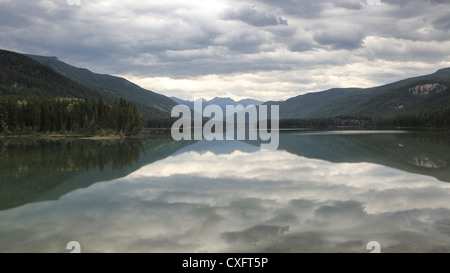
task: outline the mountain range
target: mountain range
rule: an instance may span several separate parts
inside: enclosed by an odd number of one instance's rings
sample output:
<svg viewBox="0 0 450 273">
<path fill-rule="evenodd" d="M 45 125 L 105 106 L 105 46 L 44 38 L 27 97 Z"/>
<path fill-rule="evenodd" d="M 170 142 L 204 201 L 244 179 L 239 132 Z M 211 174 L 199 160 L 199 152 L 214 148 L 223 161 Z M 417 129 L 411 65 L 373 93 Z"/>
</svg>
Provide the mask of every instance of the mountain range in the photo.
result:
<svg viewBox="0 0 450 273">
<path fill-rule="evenodd" d="M 450 68 L 446 68 L 439 70 L 433 74 L 411 78 L 388 84 L 376 87 L 368 88 L 336 88 L 321 92 L 309 93 L 291 98 L 285 101 L 279 102 L 272 101 L 265 103 L 268 105 L 280 105 L 280 119 L 295 118 L 316 118 L 346 116 L 365 116 L 379 118 L 390 118 L 400 115 L 405 115 L 418 113 L 426 111 L 441 110 L 450 108 Z"/>
<path fill-rule="evenodd" d="M 85 68 L 79 68 L 63 62 L 56 57 L 49 57 L 33 55 L 26 55 L 0 49 L 0 95 L 19 96 L 66 97 L 96 99 L 101 98 L 108 102 L 118 101 L 121 97 L 136 105 L 139 111 L 147 118 L 169 117 L 171 109 L 178 104 L 184 104 L 193 109 L 193 102 L 173 97 L 168 97 L 143 88 L 123 78 L 105 74 L 97 74 Z M 384 118 L 390 118 L 403 115 L 416 114 L 428 111 L 445 110 L 450 109 L 450 67 L 439 70 L 432 74 L 410 78 L 392 83 L 370 88 L 335 88 L 324 91 L 307 93 L 282 101 L 273 101 L 265 102 L 266 105 L 280 105 L 280 119 L 323 118 L 349 116 Z M 216 98 L 209 101 L 203 100 L 203 106 L 214 104 L 225 109 L 225 105 L 259 105 L 264 102 L 251 99 L 236 101 L 230 98 Z"/>
<path fill-rule="evenodd" d="M 71 80 L 66 77 L 55 72 L 51 69 L 31 59 L 24 55 L 4 50 L 0 50 L 0 95 L 5 96 L 26 97 L 30 96 L 49 97 L 60 97 L 83 98 L 94 99 L 102 97 L 109 102 L 113 97 L 108 94 L 101 94 L 99 90 L 95 90 Z"/>
<path fill-rule="evenodd" d="M 106 94 L 109 96 L 116 98 L 124 98 L 128 101 L 136 105 L 140 112 L 146 117 L 163 116 L 168 116 L 171 110 L 176 104 L 169 98 L 165 96 L 143 88 L 123 78 L 105 74 L 98 74 L 84 68 L 80 68 L 72 66 L 61 61 L 56 57 L 48 57 L 33 55 L 25 55 L 40 63 L 48 67 L 54 71 L 68 78 L 73 81 L 97 91 L 101 94 Z"/>
<path fill-rule="evenodd" d="M 144 117 L 169 117 L 170 111 L 176 104 L 173 100 L 163 95 L 144 89 L 133 83 L 123 78 L 104 74 L 98 74 L 84 68 L 78 68 L 65 63 L 54 57 L 48 57 L 32 55 L 26 55 L 4 50 L 0 50 L 0 95 L 5 95 L 23 97 L 33 96 L 48 97 L 59 97 L 78 98 L 97 99 L 101 98 L 108 102 L 118 101 L 123 98 L 137 106 L 138 110 L 142 113 Z"/>
<path fill-rule="evenodd" d="M 238 105 L 242 105 L 245 107 L 251 105 L 255 105 L 255 106 L 263 104 L 265 102 L 253 99 L 241 99 L 243 100 L 236 101 L 230 98 L 229 98 L 216 97 L 212 99 L 208 101 L 209 100 L 202 99 L 202 104 L 203 108 L 209 105 L 217 105 L 221 107 L 224 112 L 227 105 L 231 105 L 235 106 Z M 190 109 L 194 109 L 194 101 L 180 99 L 176 97 L 169 97 L 173 100 L 178 104 L 187 105 Z"/>
</svg>

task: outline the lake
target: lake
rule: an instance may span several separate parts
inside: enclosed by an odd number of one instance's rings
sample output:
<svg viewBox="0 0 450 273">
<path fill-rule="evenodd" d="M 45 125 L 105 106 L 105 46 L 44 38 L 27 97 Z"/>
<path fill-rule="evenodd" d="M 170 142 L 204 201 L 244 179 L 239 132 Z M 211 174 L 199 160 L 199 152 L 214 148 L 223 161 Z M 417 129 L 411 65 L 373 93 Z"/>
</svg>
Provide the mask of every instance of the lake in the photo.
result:
<svg viewBox="0 0 450 273">
<path fill-rule="evenodd" d="M 260 151 L 259 143 L 234 141 L 174 141 L 167 135 L 147 139 L 97 140 L 64 140 L 0 139 L 0 252 L 70 252 L 66 248 L 68 241 L 80 242 L 81 252 L 293 252 L 371 252 L 365 248 L 370 241 L 378 241 L 382 252 L 450 252 L 450 133 L 438 131 L 289 131 L 281 133 L 278 151 Z"/>
</svg>

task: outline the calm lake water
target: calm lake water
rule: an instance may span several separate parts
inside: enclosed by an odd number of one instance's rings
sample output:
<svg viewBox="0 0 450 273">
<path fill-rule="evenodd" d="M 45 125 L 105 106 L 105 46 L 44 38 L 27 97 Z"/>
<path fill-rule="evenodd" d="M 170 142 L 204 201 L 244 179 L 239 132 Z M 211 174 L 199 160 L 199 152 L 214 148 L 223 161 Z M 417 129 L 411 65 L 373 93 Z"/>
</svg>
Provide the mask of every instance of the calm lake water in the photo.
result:
<svg viewBox="0 0 450 273">
<path fill-rule="evenodd" d="M 365 248 L 369 241 L 379 241 L 382 252 L 450 252 L 450 136 L 449 132 L 305 131 L 290 131 L 281 134 L 279 150 L 262 153 L 258 143 L 233 141 L 176 142 L 164 137 L 142 140 L 99 141 L 85 140 L 16 140 L 0 139 L 0 252 L 70 252 L 66 248 L 68 241 L 78 241 L 83 252 L 370 252 Z"/>
</svg>

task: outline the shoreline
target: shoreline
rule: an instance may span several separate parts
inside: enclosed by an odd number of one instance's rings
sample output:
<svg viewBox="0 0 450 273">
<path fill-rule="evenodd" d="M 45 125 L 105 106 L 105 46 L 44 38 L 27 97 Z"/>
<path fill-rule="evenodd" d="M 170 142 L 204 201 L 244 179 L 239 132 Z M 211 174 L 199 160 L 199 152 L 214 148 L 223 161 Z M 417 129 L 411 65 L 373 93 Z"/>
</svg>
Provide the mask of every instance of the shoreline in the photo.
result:
<svg viewBox="0 0 450 273">
<path fill-rule="evenodd" d="M 140 139 L 157 136 L 164 135 L 165 130 L 154 130 L 142 132 L 136 135 L 128 135 L 130 136 L 122 135 L 108 135 L 104 136 L 100 135 L 89 136 L 83 135 L 71 134 L 45 133 L 41 134 L 35 133 L 37 134 L 16 134 L 4 135 L 0 134 L 0 139 L 36 139 L 59 140 L 66 139 L 71 140 L 69 139 L 78 140 L 109 140 L 132 139 Z"/>
<path fill-rule="evenodd" d="M 127 136 L 123 135 L 113 135 L 103 136 L 99 135 L 95 136 L 91 136 L 71 134 L 23 134 L 0 135 L 0 139 L 37 139 L 58 140 L 63 139 L 86 140 L 108 140 L 131 139 L 140 139 L 157 136 L 166 135 L 169 130 L 165 129 L 150 129 L 135 135 L 131 135 Z M 353 126 L 344 126 L 322 127 L 281 127 L 277 130 L 281 132 L 296 131 L 321 131 L 325 130 L 336 131 L 357 130 L 370 131 L 387 131 L 392 130 L 396 131 L 409 130 L 413 131 L 417 130 L 438 131 L 443 130 L 448 132 L 449 128 L 442 128 L 432 127 L 428 128 L 412 127 L 400 127 L 372 128 Z"/>
<path fill-rule="evenodd" d="M 53 134 L 49 135 L 41 134 L 21 134 L 17 135 L 0 135 L 0 139 L 54 139 L 69 139 L 90 140 L 108 140 L 123 139 L 133 137 L 131 136 L 118 136 L 120 135 L 114 136 L 89 136 L 75 135 Z"/>
</svg>

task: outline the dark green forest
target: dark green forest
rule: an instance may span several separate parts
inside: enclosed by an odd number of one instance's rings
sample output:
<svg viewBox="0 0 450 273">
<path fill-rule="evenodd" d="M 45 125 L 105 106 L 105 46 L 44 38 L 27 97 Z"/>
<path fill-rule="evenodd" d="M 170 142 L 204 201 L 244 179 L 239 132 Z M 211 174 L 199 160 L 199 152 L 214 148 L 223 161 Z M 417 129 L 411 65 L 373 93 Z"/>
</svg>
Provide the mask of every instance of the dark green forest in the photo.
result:
<svg viewBox="0 0 450 273">
<path fill-rule="evenodd" d="M 25 55 L 46 67 L 74 82 L 91 89 L 98 93 L 106 101 L 110 102 L 117 101 L 121 98 L 126 98 L 127 101 L 135 105 L 144 118 L 162 118 L 169 117 L 172 107 L 177 104 L 171 99 L 165 96 L 143 88 L 123 78 L 105 74 L 97 74 L 87 69 L 75 67 L 65 63 L 54 57 L 49 57 L 30 55 Z M 112 99 L 109 101 L 108 98 Z"/>
<path fill-rule="evenodd" d="M 143 127 L 167 127 L 171 119 L 166 118 L 154 107 L 146 108 L 138 103 L 149 105 L 148 98 L 137 99 L 132 96 L 132 91 L 123 90 L 122 92 L 108 90 L 96 86 L 92 87 L 81 84 L 24 55 L 0 49 L 0 135 L 26 135 L 38 133 L 46 133 L 73 134 L 86 136 L 103 135 L 134 135 L 140 133 Z M 141 90 L 139 94 L 151 94 L 153 93 Z M 121 82 L 118 78 L 110 77 L 114 79 L 114 83 Z M 95 82 L 100 76 L 105 77 L 101 75 L 96 75 Z M 128 98 L 126 102 L 122 97 Z M 122 83 L 121 87 L 127 84 Z M 135 98 L 131 102 L 130 98 Z M 124 95 L 119 97 L 118 94 Z"/>
<path fill-rule="evenodd" d="M 0 135 L 7 135 L 49 133 L 74 134 L 87 136 L 102 135 L 133 135 L 139 133 L 144 125 L 142 117 L 135 105 L 121 98 L 117 98 L 77 83 L 25 56 L 17 53 L 1 50 L 0 55 Z"/>
<path fill-rule="evenodd" d="M 64 76 L 59 74 L 31 59 L 21 54 L 0 50 L 0 96 L 10 96 L 18 98 L 35 97 L 40 97 L 51 98 L 62 97 L 96 99 L 101 98 L 108 102 L 113 102 L 113 97 L 101 94 L 97 91 L 72 81 Z"/>
<path fill-rule="evenodd" d="M 28 134 L 38 132 L 42 133 L 49 132 L 56 132 L 64 134 L 76 134 L 88 136 L 115 134 L 126 135 L 128 136 L 137 134 L 141 131 L 143 124 L 143 120 L 141 114 L 137 111 L 136 106 L 122 99 L 118 102 L 107 104 L 103 99 L 93 100 L 70 98 L 40 98 L 18 99 L 4 97 L 0 99 L 0 134 Z"/>
<path fill-rule="evenodd" d="M 267 105 L 280 105 L 280 119 L 313 119 L 325 117 L 337 117 L 354 116 L 363 117 L 367 116 L 375 118 L 392 119 L 399 115 L 404 117 L 415 114 L 418 117 L 421 113 L 432 112 L 450 107 L 450 68 L 445 68 L 439 70 L 432 74 L 407 79 L 392 83 L 370 88 L 335 88 L 325 91 L 308 93 L 297 96 L 281 102 L 275 101 L 271 101 L 264 103 Z M 422 92 L 416 92 L 419 88 Z"/>
<path fill-rule="evenodd" d="M 280 120 L 280 128 L 290 129 L 291 128 L 312 128 L 316 127 L 320 128 L 343 127 L 354 127 L 372 129 L 408 128 L 450 128 L 450 108 L 438 110 L 422 112 L 417 114 L 412 114 L 400 115 L 390 118 L 351 116 L 332 117 L 322 118 L 288 119 L 284 119 Z"/>
</svg>

